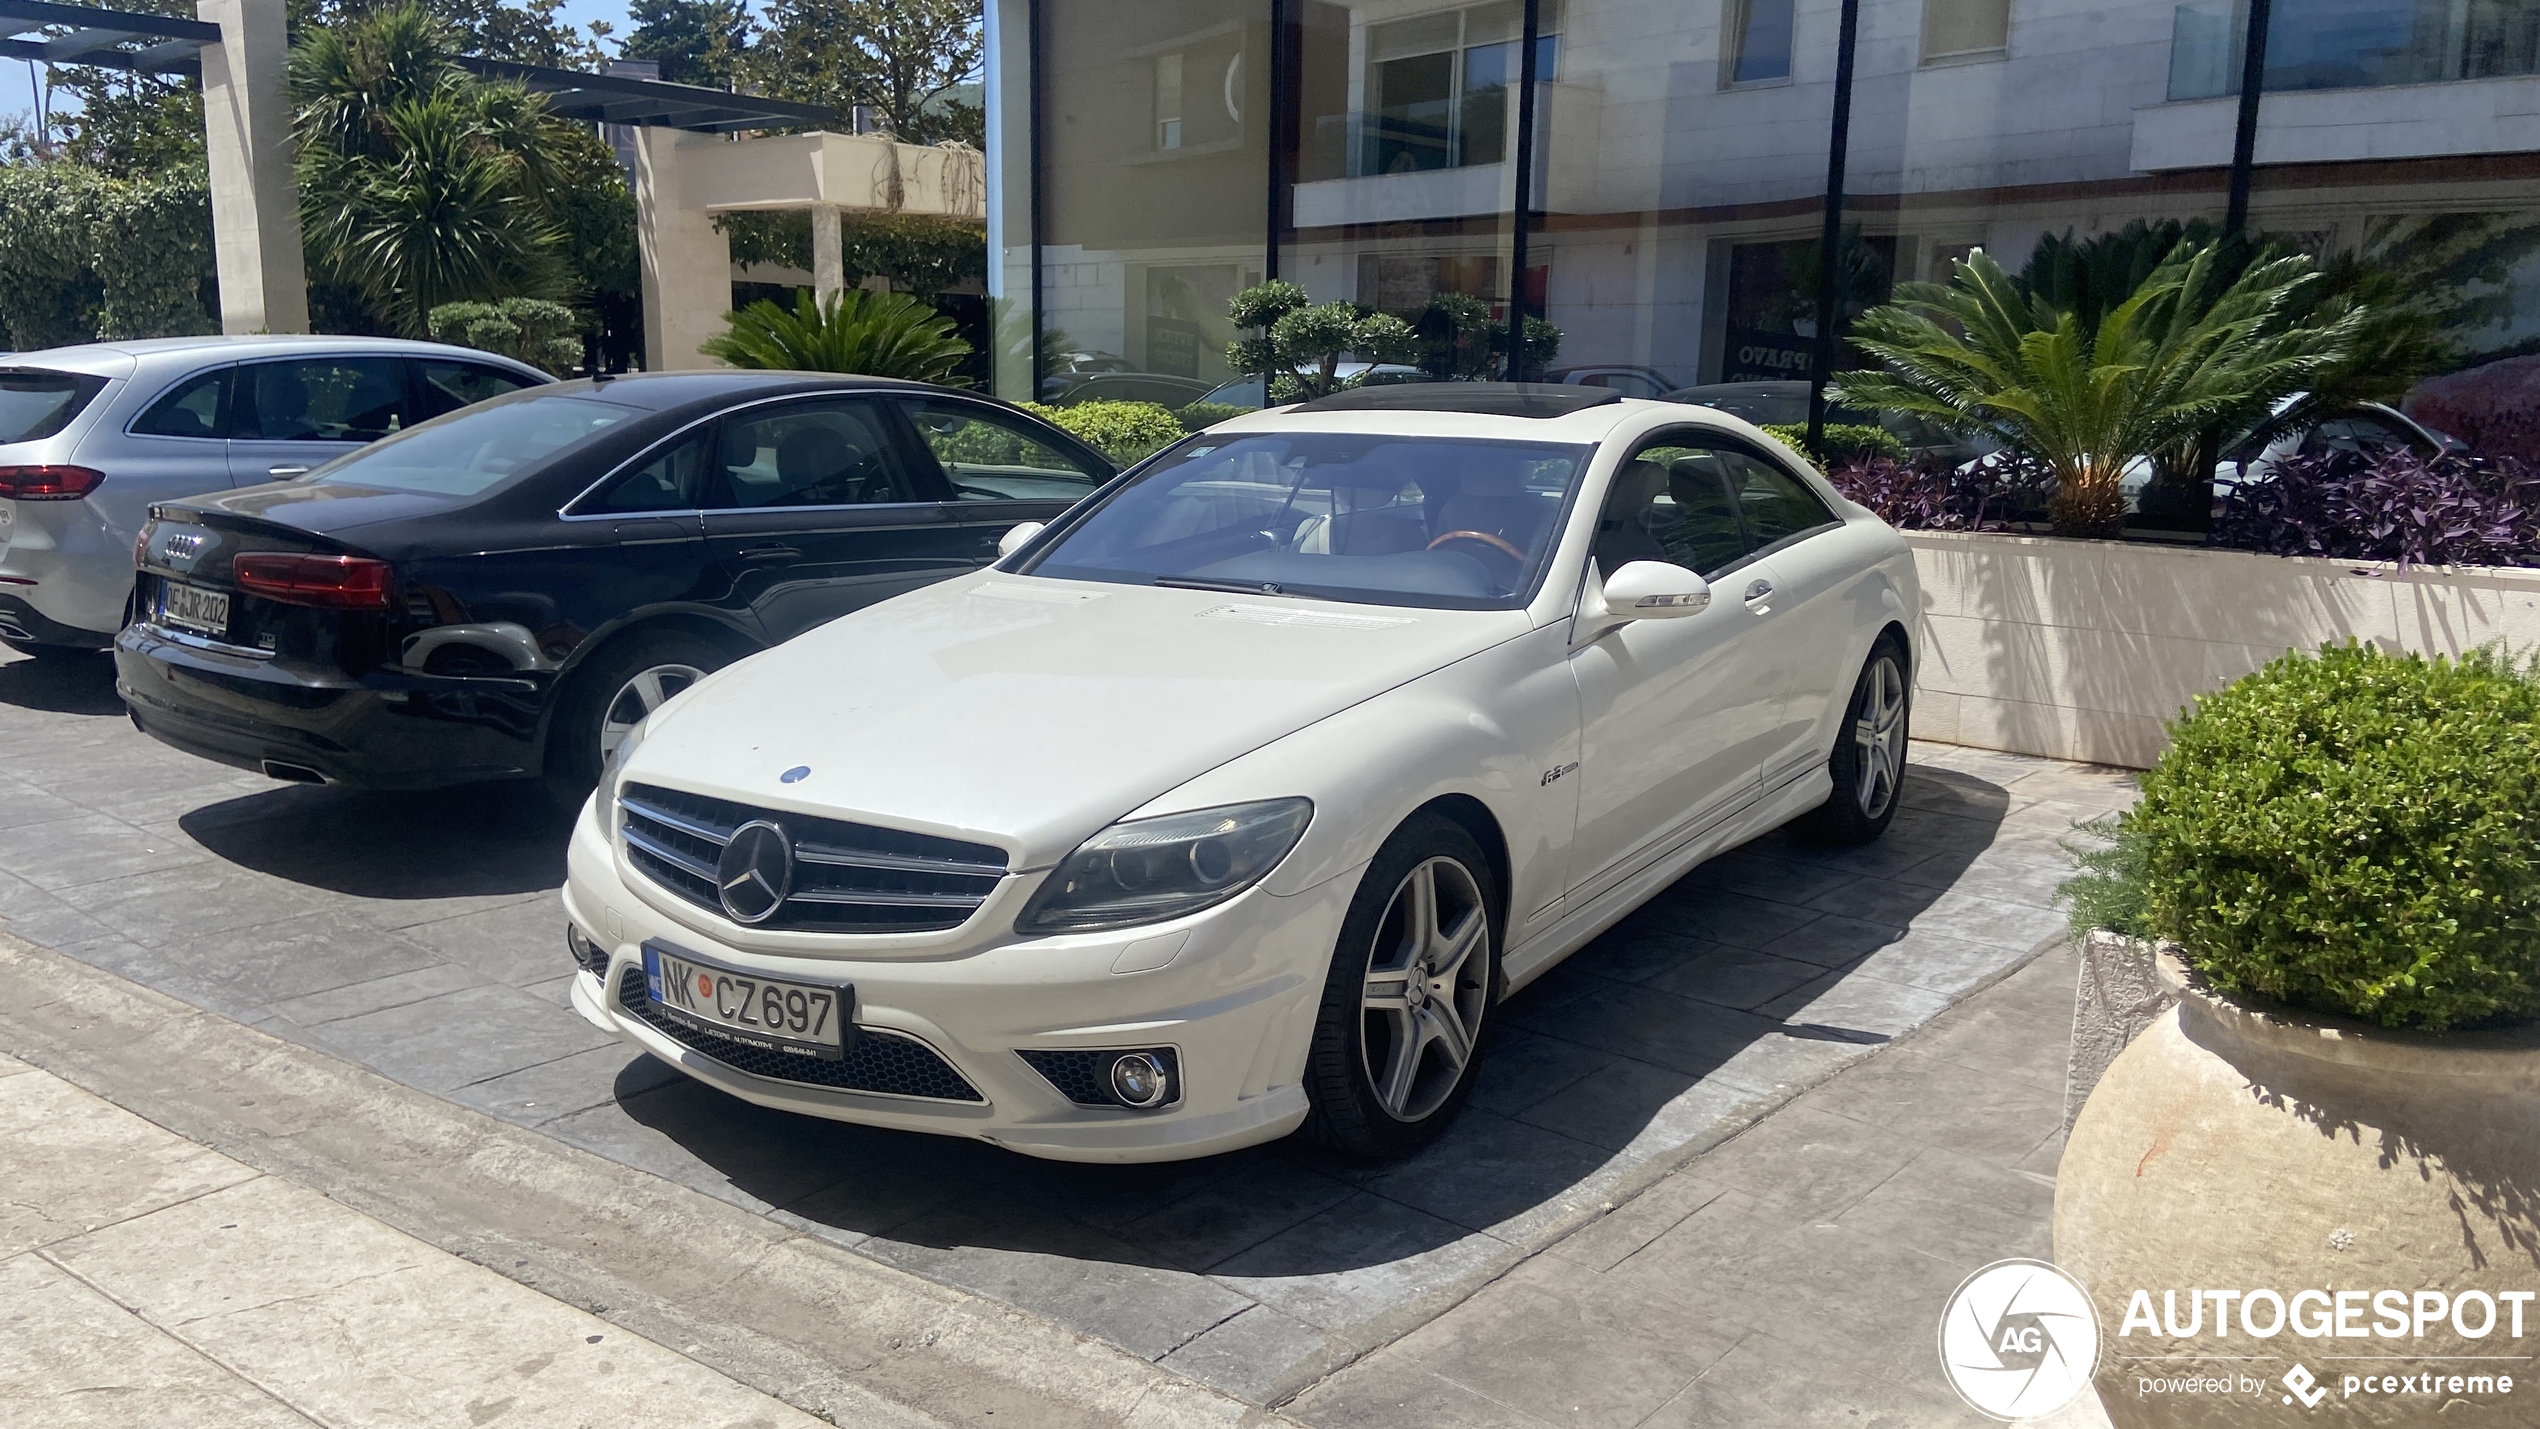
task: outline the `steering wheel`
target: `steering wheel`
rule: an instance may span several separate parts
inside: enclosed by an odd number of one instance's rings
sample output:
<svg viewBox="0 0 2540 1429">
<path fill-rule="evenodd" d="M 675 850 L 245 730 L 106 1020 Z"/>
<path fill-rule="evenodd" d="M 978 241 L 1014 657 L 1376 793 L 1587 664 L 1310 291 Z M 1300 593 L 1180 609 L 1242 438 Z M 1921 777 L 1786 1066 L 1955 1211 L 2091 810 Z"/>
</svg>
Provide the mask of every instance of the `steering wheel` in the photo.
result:
<svg viewBox="0 0 2540 1429">
<path fill-rule="evenodd" d="M 1441 535 L 1428 544 L 1426 549 L 1435 550 L 1455 541 L 1470 541 L 1484 544 L 1507 556 L 1521 567 L 1526 563 L 1525 553 L 1504 538 L 1491 533 L 1472 530 L 1456 530 Z"/>
</svg>

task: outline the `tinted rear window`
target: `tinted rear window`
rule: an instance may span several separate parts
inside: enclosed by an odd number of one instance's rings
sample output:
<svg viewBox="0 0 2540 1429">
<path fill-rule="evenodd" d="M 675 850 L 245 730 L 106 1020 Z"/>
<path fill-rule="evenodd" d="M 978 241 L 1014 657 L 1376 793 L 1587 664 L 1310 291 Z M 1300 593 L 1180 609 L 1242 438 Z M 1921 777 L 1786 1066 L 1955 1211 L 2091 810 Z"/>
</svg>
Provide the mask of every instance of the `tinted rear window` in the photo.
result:
<svg viewBox="0 0 2540 1429">
<path fill-rule="evenodd" d="M 381 441 L 327 465 L 306 479 L 311 482 L 454 495 L 479 494 L 597 438 L 606 429 L 637 414 L 624 407 L 566 396 L 538 395 L 501 399 L 442 417 Z"/>
<path fill-rule="evenodd" d="M 106 384 L 106 378 L 36 369 L 0 369 L 0 444 L 40 440 L 56 435 L 87 406 Z"/>
</svg>

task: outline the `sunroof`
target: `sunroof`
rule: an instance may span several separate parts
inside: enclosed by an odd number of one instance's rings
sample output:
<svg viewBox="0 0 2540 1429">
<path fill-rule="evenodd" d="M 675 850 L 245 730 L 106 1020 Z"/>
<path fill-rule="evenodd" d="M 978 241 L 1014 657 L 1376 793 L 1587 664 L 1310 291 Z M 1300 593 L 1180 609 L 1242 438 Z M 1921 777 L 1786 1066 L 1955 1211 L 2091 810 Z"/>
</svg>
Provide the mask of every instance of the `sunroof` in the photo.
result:
<svg viewBox="0 0 2540 1429">
<path fill-rule="evenodd" d="M 1302 412 L 1388 411 L 1430 411 L 1531 418 L 1553 418 L 1622 400 L 1622 393 L 1603 387 L 1544 383 L 1462 382 L 1387 384 L 1351 389 L 1308 401 L 1291 410 Z"/>
</svg>

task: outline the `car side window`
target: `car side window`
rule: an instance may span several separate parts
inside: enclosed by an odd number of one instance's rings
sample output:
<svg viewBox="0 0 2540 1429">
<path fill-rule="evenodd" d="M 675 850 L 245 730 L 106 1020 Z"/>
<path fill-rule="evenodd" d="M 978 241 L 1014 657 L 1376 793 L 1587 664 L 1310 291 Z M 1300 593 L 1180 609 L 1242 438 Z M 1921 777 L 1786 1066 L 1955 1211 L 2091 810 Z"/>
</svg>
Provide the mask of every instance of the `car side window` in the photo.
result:
<svg viewBox="0 0 2540 1429">
<path fill-rule="evenodd" d="M 421 381 L 421 408 L 414 417 L 419 422 L 535 384 L 525 377 L 489 365 L 451 360 L 423 360 L 416 364 Z"/>
<path fill-rule="evenodd" d="M 577 508 L 580 514 L 607 513 L 611 514 L 696 511 L 705 505 L 705 479 L 712 440 L 711 427 L 675 440 Z"/>
<path fill-rule="evenodd" d="M 1111 469 L 1069 451 L 1034 430 L 1031 422 L 985 406 L 939 398 L 904 401 L 905 410 L 961 500 L 1074 500 L 1089 493 L 1112 477 Z"/>
<path fill-rule="evenodd" d="M 1752 550 L 1760 551 L 1809 532 L 1839 524 L 1832 511 L 1817 494 L 1797 478 L 1772 463 L 1747 453 L 1732 451 L 1721 454 Z"/>
<path fill-rule="evenodd" d="M 874 402 L 853 399 L 803 402 L 752 411 L 725 419 L 713 455 L 708 506 L 727 509 L 815 507 L 911 502 L 920 499 Z"/>
<path fill-rule="evenodd" d="M 1658 560 L 1684 566 L 1710 578 L 1743 559 L 1748 548 L 1730 483 L 1729 463 L 1742 455 L 1675 437 L 1662 437 L 1644 446 L 1618 471 L 1601 515 L 1593 553 L 1601 572 L 1608 575 L 1634 560 Z"/>
<path fill-rule="evenodd" d="M 395 358 L 313 358 L 249 364 L 239 368 L 240 386 L 231 436 L 246 439 L 369 442 L 409 426 L 403 365 Z"/>
<path fill-rule="evenodd" d="M 231 378 L 236 369 L 225 367 L 189 378 L 166 393 L 134 422 L 129 431 L 141 435 L 219 439 L 226 435 L 222 424 Z"/>
</svg>

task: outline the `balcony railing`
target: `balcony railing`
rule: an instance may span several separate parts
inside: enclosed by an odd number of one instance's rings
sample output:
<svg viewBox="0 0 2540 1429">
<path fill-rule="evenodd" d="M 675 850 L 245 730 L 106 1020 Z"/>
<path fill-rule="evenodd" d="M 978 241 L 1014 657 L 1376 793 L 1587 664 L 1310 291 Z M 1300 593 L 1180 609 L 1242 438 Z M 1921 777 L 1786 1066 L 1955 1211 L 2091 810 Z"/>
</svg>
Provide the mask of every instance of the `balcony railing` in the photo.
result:
<svg viewBox="0 0 2540 1429">
<path fill-rule="evenodd" d="M 2267 91 L 2377 87 L 2540 74 L 2540 0 L 2275 0 L 2263 84 Z M 2175 7 L 2168 95 L 2171 100 L 2210 99 L 2239 93 L 2247 15 L 2246 0 L 2189 0 Z"/>
</svg>

